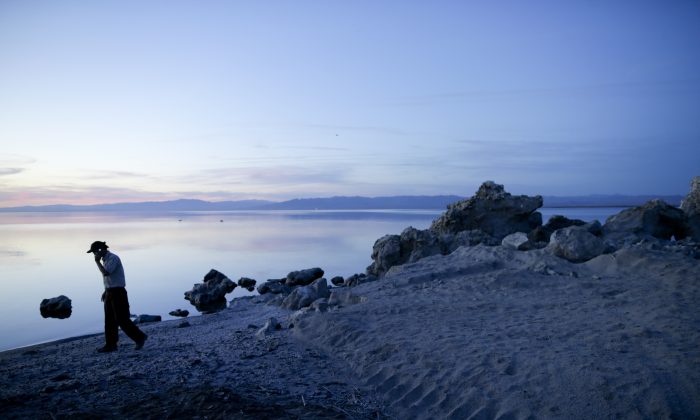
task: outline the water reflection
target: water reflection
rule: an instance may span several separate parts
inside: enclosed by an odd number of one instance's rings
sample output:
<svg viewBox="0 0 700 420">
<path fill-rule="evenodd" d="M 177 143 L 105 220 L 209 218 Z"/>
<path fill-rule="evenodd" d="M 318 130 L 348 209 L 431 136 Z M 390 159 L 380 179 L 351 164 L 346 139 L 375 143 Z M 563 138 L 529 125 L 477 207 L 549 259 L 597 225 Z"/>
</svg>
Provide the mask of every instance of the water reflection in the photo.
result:
<svg viewBox="0 0 700 420">
<path fill-rule="evenodd" d="M 68 336 L 101 331 L 103 321 L 101 297 L 102 280 L 91 256 L 84 251 L 94 240 L 104 240 L 123 261 L 132 314 L 158 314 L 170 320 L 169 312 L 183 305 L 185 291 L 190 290 L 210 269 L 216 268 L 234 281 L 243 276 L 261 280 L 284 277 L 290 271 L 321 265 L 330 276 L 347 276 L 364 270 L 369 263 L 372 245 L 377 238 L 387 233 L 400 233 L 408 224 L 424 229 L 435 216 L 421 212 L 399 212 L 395 219 L 382 212 L 307 212 L 256 212 L 136 214 L 74 213 L 0 213 L 0 350 Z M 73 301 L 73 315 L 66 320 L 42 319 L 38 310 L 41 300 L 65 294 Z M 226 298 L 251 294 L 245 288 L 238 288 Z"/>
</svg>

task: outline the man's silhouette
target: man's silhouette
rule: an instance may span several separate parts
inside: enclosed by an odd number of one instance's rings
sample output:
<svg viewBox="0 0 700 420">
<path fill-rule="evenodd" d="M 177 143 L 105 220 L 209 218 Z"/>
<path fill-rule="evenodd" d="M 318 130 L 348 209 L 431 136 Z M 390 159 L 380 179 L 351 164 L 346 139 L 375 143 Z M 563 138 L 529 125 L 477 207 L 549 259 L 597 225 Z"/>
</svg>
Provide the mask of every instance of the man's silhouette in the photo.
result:
<svg viewBox="0 0 700 420">
<path fill-rule="evenodd" d="M 105 336 L 106 344 L 96 351 L 101 352 L 117 351 L 118 331 L 119 326 L 136 344 L 136 350 L 141 349 L 148 337 L 130 319 L 129 303 L 125 285 L 125 274 L 120 258 L 115 254 L 108 251 L 108 247 L 105 242 L 95 241 L 87 252 L 94 254 L 96 264 L 103 276 L 105 290 L 101 298 L 104 303 L 105 323 Z"/>
</svg>

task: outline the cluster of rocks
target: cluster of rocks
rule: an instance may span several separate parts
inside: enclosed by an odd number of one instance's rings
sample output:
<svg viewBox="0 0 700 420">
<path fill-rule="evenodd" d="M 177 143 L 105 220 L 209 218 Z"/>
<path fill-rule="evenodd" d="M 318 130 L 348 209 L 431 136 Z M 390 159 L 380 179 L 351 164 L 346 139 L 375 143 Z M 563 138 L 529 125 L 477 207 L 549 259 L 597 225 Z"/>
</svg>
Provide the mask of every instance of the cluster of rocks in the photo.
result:
<svg viewBox="0 0 700 420">
<path fill-rule="evenodd" d="M 184 293 L 184 298 L 190 302 L 199 312 L 206 313 L 212 313 L 226 308 L 227 304 L 225 296 L 239 286 L 246 289 L 251 292 L 255 290 L 256 281 L 252 279 L 244 277 L 240 278 L 237 283 L 232 281 L 224 274 L 212 268 L 203 278 L 203 283 L 194 284 L 192 289 Z M 173 315 L 177 317 L 183 315 Z"/>
<path fill-rule="evenodd" d="M 421 231 L 410 226 L 399 235 L 386 235 L 378 239 L 374 244 L 371 257 L 373 261 L 367 269 L 367 276 L 382 277 L 391 267 L 413 262 L 432 255 L 448 255 L 461 246 L 473 246 L 479 244 L 490 246 L 498 245 L 524 251 L 544 248 L 555 255 L 573 262 L 583 262 L 605 253 L 646 240 L 675 241 L 668 249 L 677 249 L 689 255 L 696 255 L 697 246 L 693 241 L 700 242 L 700 177 L 695 177 L 691 184 L 691 190 L 679 209 L 660 200 L 652 200 L 643 205 L 625 210 L 611 217 L 602 225 L 597 221 L 590 223 L 555 215 L 542 225 L 542 215 L 536 210 L 544 204 L 541 196 L 514 196 L 504 190 L 503 186 L 490 181 L 484 182 L 473 197 L 449 205 L 446 212 L 433 222 L 430 228 Z"/>
<path fill-rule="evenodd" d="M 72 300 L 63 295 L 42 300 L 40 304 L 40 313 L 43 318 L 49 318 L 65 319 L 70 317 L 72 313 Z"/>
<path fill-rule="evenodd" d="M 357 303 L 361 298 L 353 295 L 349 290 L 339 287 L 333 289 L 329 288 L 328 281 L 323 276 L 325 271 L 320 268 L 316 267 L 290 272 L 285 278 L 277 279 L 270 279 L 258 286 L 257 290 L 260 295 L 260 301 L 296 311 L 311 311 L 324 312 L 332 308 Z M 356 274 L 345 279 L 341 277 L 334 277 L 331 282 L 336 286 L 354 286 L 366 282 L 376 280 L 376 277 L 363 274 Z"/>
<path fill-rule="evenodd" d="M 486 181 L 473 197 L 449 205 L 446 212 L 432 223 L 429 229 L 421 230 L 410 227 L 406 229 L 399 235 L 386 235 L 375 242 L 371 257 L 373 262 L 367 269 L 367 274 L 379 277 L 383 276 L 392 266 L 413 262 L 426 257 L 439 254 L 446 255 L 463 246 L 471 246 L 482 244 L 493 246 L 500 245 L 504 238 L 516 232 L 528 232 L 542 226 L 542 215 L 536 211 L 543 203 L 542 197 L 514 196 L 504 190 L 504 187 L 491 181 Z"/>
</svg>

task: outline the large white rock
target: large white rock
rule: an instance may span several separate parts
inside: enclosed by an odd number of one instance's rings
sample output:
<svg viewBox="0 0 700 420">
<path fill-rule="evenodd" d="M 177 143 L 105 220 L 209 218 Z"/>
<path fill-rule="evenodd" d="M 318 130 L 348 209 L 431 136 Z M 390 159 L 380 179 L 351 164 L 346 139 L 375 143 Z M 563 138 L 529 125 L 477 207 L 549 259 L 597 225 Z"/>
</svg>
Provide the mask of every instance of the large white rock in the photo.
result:
<svg viewBox="0 0 700 420">
<path fill-rule="evenodd" d="M 585 227 L 571 226 L 571 227 L 560 229 L 554 232 L 551 237 L 547 249 L 555 255 L 572 262 L 584 262 L 596 257 L 604 253 L 606 246 L 603 240 L 589 232 Z"/>
</svg>

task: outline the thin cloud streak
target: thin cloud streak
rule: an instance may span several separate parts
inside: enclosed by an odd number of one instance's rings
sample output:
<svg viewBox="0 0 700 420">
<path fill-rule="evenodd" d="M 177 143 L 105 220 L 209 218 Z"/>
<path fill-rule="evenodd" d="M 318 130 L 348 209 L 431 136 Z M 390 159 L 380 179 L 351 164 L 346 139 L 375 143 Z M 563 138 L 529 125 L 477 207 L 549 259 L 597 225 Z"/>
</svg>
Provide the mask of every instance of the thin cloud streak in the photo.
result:
<svg viewBox="0 0 700 420">
<path fill-rule="evenodd" d="M 150 179 L 154 178 L 152 175 L 144 173 L 133 172 L 127 171 L 97 171 L 97 172 L 88 173 L 87 177 L 93 180 L 107 180 L 131 178 L 142 179 Z"/>
<path fill-rule="evenodd" d="M 29 165 L 37 162 L 37 159 L 33 157 L 23 155 L 3 153 L 0 153 L 0 165 L 4 166 Z"/>
<path fill-rule="evenodd" d="M 322 183 L 342 183 L 345 179 L 346 170 L 335 168 L 323 169 L 286 165 L 268 167 L 262 166 L 236 167 L 209 169 L 186 175 L 171 178 L 172 182 L 202 185 L 231 185 L 281 187 L 292 185 Z"/>
<path fill-rule="evenodd" d="M 17 174 L 24 171 L 26 169 L 22 168 L 0 168 L 0 176 L 5 176 Z"/>
<path fill-rule="evenodd" d="M 589 94 L 593 91 L 598 93 L 609 92 L 637 91 L 641 89 L 652 88 L 676 88 L 681 87 L 685 89 L 694 88 L 700 88 L 700 79 L 684 79 L 680 80 L 654 81 L 624 82 L 616 82 L 581 85 L 503 89 L 478 89 L 467 91 L 460 91 L 409 96 L 386 102 L 387 105 L 422 105 L 459 100 L 478 99 L 482 98 L 533 95 Z"/>
</svg>

